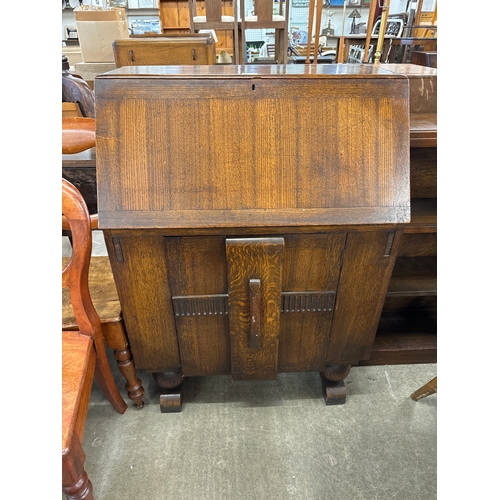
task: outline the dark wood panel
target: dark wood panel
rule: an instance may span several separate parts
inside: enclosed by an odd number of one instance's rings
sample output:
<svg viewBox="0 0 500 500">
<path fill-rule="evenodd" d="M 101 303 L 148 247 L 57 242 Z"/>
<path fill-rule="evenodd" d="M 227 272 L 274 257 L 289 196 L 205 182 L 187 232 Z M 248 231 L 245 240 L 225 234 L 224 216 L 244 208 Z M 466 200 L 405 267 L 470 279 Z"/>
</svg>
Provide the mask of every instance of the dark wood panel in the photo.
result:
<svg viewBox="0 0 500 500">
<path fill-rule="evenodd" d="M 385 300 L 382 314 L 393 312 L 399 313 L 409 311 L 417 311 L 424 312 L 437 310 L 437 295 L 420 295 L 418 296 L 388 296 Z"/>
<path fill-rule="evenodd" d="M 181 301 L 183 297 L 202 296 L 213 296 L 219 294 L 227 294 L 227 268 L 225 254 L 225 237 L 173 237 L 165 238 L 165 249 L 168 265 L 168 280 L 172 297 L 178 297 Z M 231 361 L 228 317 L 223 315 L 181 315 L 175 317 L 183 375 L 190 376 L 229 374 Z"/>
<path fill-rule="evenodd" d="M 411 137 L 410 146 L 413 148 L 437 148 L 437 114 L 435 113 L 412 113 L 410 116 L 410 127 L 412 132 Z"/>
<path fill-rule="evenodd" d="M 227 315 L 215 316 L 210 315 L 202 316 L 188 316 L 176 317 L 176 324 L 178 335 L 179 348 L 182 365 L 182 375 L 189 376 L 220 375 L 224 374 L 229 375 L 231 371 L 231 357 L 229 333 L 229 321 Z"/>
<path fill-rule="evenodd" d="M 437 233 L 405 233 L 402 238 L 398 253 L 398 256 L 403 257 L 436 256 L 437 254 Z"/>
<path fill-rule="evenodd" d="M 437 363 L 437 339 L 435 335 L 423 334 L 409 334 L 393 335 L 380 333 L 376 336 L 369 361 L 365 360 L 359 362 L 359 366 L 376 365 L 409 364 Z"/>
<path fill-rule="evenodd" d="M 421 199 L 411 199 L 411 222 L 405 226 L 404 231 L 406 233 L 437 233 L 437 198 L 423 198 Z"/>
<path fill-rule="evenodd" d="M 437 198 L 437 148 L 429 148 L 410 148 L 410 169 L 411 191 L 411 198 Z"/>
<path fill-rule="evenodd" d="M 347 364 L 356 364 L 359 360 L 368 358 L 375 335 L 402 233 L 401 229 L 395 231 L 348 234 L 341 272 L 333 323 L 326 360 L 326 365 Z M 392 247 L 387 245 L 392 241 Z"/>
<path fill-rule="evenodd" d="M 228 267 L 229 292 L 228 296 L 232 362 L 232 376 L 234 380 L 259 379 L 275 379 L 277 375 L 278 345 L 280 321 L 284 238 L 240 238 L 242 239 L 226 239 L 226 255 Z"/>
<path fill-rule="evenodd" d="M 188 70 L 184 67 L 139 66 L 119 68 L 96 79 L 96 97 L 98 101 L 97 142 L 100 152 L 96 169 L 101 169 L 99 197 L 101 227 L 210 227 L 339 224 L 375 224 L 409 222 L 409 124 L 407 79 L 364 65 L 347 65 L 348 73 L 340 73 L 334 65 L 313 71 L 300 65 L 289 65 L 279 71 L 257 67 L 242 74 L 236 66 L 193 66 Z M 349 123 L 340 130 L 337 124 Z M 367 139 L 359 142 L 359 133 Z"/>
<path fill-rule="evenodd" d="M 126 232 L 103 231 L 120 301 L 133 355 L 137 368 L 152 371 L 164 371 L 179 372 L 181 365 L 170 293 L 167 276 L 167 265 L 164 248 L 164 238 L 160 235 L 137 238 L 127 236 Z"/>
<path fill-rule="evenodd" d="M 285 239 L 285 249 L 283 269 L 283 292 L 330 291 L 337 291 L 342 255 L 345 244 L 346 233 L 335 234 L 287 235 Z M 300 312 L 281 315 L 278 367 L 279 371 L 297 371 L 322 370 L 324 366 L 325 352 L 327 347 L 333 315 L 333 311 L 317 312 Z"/>
<path fill-rule="evenodd" d="M 394 296 L 406 296 L 433 295 L 437 295 L 437 257 L 397 257 L 387 293 L 387 297 Z"/>
<path fill-rule="evenodd" d="M 435 363 L 437 359 L 437 311 L 418 311 L 382 314 L 370 358 L 359 363 L 361 365 L 395 364 L 418 363 Z"/>
</svg>

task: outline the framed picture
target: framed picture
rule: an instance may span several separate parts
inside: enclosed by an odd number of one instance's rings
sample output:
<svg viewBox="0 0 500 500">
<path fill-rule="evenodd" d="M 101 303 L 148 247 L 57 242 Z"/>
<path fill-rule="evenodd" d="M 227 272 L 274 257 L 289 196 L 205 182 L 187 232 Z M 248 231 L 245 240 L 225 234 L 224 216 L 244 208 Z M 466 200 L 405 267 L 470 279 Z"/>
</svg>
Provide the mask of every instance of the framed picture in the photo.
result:
<svg viewBox="0 0 500 500">
<path fill-rule="evenodd" d="M 344 4 L 344 0 L 330 0 L 330 6 L 343 6 Z"/>
</svg>

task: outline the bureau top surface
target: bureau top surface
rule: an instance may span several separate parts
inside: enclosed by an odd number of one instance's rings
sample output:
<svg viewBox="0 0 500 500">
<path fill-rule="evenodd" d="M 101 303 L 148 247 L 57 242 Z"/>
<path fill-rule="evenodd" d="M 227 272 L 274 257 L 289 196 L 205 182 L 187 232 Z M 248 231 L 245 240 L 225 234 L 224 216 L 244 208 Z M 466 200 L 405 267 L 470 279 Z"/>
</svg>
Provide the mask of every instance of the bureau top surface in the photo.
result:
<svg viewBox="0 0 500 500">
<path fill-rule="evenodd" d="M 195 65 L 173 66 L 128 66 L 115 69 L 97 76 L 95 80 L 118 78 L 207 78 L 247 78 L 251 77 L 272 78 L 341 78 L 346 76 L 364 78 L 378 78 L 382 77 L 393 78 L 404 78 L 404 73 L 398 74 L 394 67 L 390 70 L 385 69 L 379 65 L 345 64 L 336 64 L 324 65 L 320 64 L 298 65 Z"/>
</svg>

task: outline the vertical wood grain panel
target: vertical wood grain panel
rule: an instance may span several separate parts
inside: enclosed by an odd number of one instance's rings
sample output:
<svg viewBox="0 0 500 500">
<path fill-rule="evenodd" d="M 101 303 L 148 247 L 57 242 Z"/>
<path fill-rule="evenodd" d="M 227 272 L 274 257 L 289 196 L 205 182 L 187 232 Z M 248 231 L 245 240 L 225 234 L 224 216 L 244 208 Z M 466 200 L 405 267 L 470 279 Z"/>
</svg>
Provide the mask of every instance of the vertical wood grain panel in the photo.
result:
<svg viewBox="0 0 500 500">
<path fill-rule="evenodd" d="M 141 237 L 127 236 L 126 232 L 116 233 L 104 231 L 105 240 L 114 276 L 132 351 L 137 368 L 153 371 L 179 371 L 181 366 L 172 306 L 167 277 L 167 266 L 162 235 Z M 119 238 L 124 260 L 119 263 L 115 257 L 112 239 L 113 235 Z"/>
<path fill-rule="evenodd" d="M 242 239 L 226 239 L 226 255 L 228 266 L 229 292 L 228 297 L 232 360 L 231 360 L 233 380 L 260 379 L 275 379 L 277 375 L 278 343 L 280 320 L 282 263 L 284 247 L 284 238 L 242 238 Z M 261 308 L 262 322 L 259 349 L 249 348 L 250 316 L 250 279 L 259 279 L 261 283 Z"/>
<path fill-rule="evenodd" d="M 122 106 L 120 109 L 121 121 L 125 127 L 132 122 L 136 124 L 135 129 L 135 134 L 126 141 L 121 143 L 121 155 L 122 159 L 120 171 L 120 178 L 122 187 L 123 205 L 129 207 L 134 210 L 146 210 L 150 209 L 149 200 L 150 196 L 148 191 L 149 185 L 148 152 L 148 141 L 146 132 L 147 122 L 146 109 L 147 103 L 144 99 L 139 99 L 134 102 L 134 106 Z"/>
<path fill-rule="evenodd" d="M 169 264 L 168 273 L 170 289 L 172 296 L 204 296 L 227 293 L 227 268 L 225 256 L 225 239 L 221 237 L 173 237 L 165 238 L 165 249 Z M 195 316 L 179 316 L 175 318 L 179 343 L 179 347 L 183 370 L 185 376 L 194 376 L 224 374 L 230 374 L 230 347 L 228 315 L 207 316 L 197 315 Z"/>
<path fill-rule="evenodd" d="M 330 234 L 290 235 L 285 236 L 285 249 L 283 268 L 283 292 L 332 291 L 337 290 L 343 249 L 345 244 L 345 233 Z M 334 311 L 317 312 L 282 313 L 280 320 L 280 340 L 278 368 L 281 372 L 322 370 Z"/>
<path fill-rule="evenodd" d="M 384 255 L 390 231 L 373 231 L 348 234 L 344 253 L 329 345 L 325 361 L 326 365 L 345 364 L 355 364 L 362 359 L 367 359 L 373 342 L 402 234 L 402 228 L 396 232 L 389 257 Z"/>
<path fill-rule="evenodd" d="M 129 210 L 142 219 L 152 213 L 156 221 L 167 220 L 171 211 L 220 211 L 220 217 L 232 217 L 226 210 L 290 210 L 290 220 L 303 209 L 316 211 L 318 224 L 325 224 L 324 210 L 335 209 L 349 224 L 349 213 L 359 222 L 358 211 L 366 209 L 370 223 L 405 221 L 409 212 L 409 123 L 407 89 L 402 82 L 371 80 L 368 87 L 359 79 L 290 80 L 277 78 L 151 78 L 136 78 L 121 81 L 112 100 L 101 99 L 98 108 L 98 150 L 104 145 L 104 157 L 97 159 L 98 170 L 119 171 L 121 176 L 104 172 L 100 186 L 104 225 L 108 209 L 116 220 Z M 97 81 L 99 95 L 112 92 L 113 80 Z M 386 97 L 391 90 L 397 91 L 393 98 Z M 188 212 L 178 217 L 190 217 Z M 366 133 L 366 140 L 359 140 Z"/>
</svg>

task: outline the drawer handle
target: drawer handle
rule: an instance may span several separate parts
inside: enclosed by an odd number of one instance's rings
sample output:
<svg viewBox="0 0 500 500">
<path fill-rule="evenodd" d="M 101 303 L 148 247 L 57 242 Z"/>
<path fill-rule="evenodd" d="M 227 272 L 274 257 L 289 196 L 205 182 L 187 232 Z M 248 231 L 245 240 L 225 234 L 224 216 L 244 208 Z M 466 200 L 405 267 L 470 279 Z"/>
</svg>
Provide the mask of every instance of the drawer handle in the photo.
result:
<svg viewBox="0 0 500 500">
<path fill-rule="evenodd" d="M 261 279 L 250 279 L 249 283 L 250 285 L 250 322 L 249 341 L 248 346 L 249 348 L 258 349 L 260 348 L 261 322 Z"/>
</svg>

